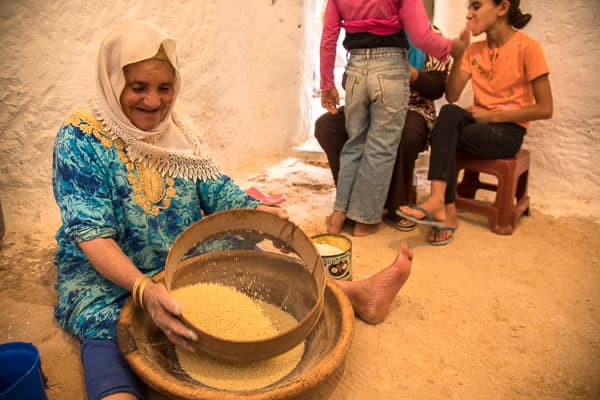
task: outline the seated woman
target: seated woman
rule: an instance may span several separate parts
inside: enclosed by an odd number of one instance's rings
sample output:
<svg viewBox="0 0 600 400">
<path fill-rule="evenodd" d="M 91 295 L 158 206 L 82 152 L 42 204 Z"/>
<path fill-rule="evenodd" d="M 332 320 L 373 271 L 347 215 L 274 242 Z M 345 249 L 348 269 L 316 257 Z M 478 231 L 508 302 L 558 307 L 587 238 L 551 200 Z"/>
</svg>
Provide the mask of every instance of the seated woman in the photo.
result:
<svg viewBox="0 0 600 400">
<path fill-rule="evenodd" d="M 425 54 L 411 44 L 408 54 L 410 66 L 410 94 L 406 118 L 399 146 L 385 205 L 387 216 L 391 221 L 394 227 L 402 231 L 410 231 L 416 228 L 416 223 L 406 218 L 397 216 L 395 212 L 400 206 L 407 205 L 416 200 L 411 197 L 415 162 L 420 152 L 424 151 L 427 145 L 430 131 L 436 119 L 436 111 L 433 101 L 440 98 L 444 93 L 446 80 L 450 66 L 450 61 L 442 62 L 430 55 Z M 334 181 L 337 185 L 341 151 L 348 138 L 348 134 L 345 128 L 345 119 L 344 110 L 342 106 L 336 114 L 326 113 L 320 116 L 315 123 L 315 137 L 325 152 L 331 169 Z M 361 236 L 367 233 L 355 227 L 352 235 Z M 440 33 L 438 29 L 433 27 L 434 31 Z"/>
<path fill-rule="evenodd" d="M 53 167 L 53 185 L 55 197 L 61 212 L 62 225 L 57 233 L 58 250 L 56 254 L 58 303 L 55 309 L 55 318 L 63 328 L 81 340 L 81 355 L 88 399 L 143 399 L 144 388 L 121 355 L 116 342 L 117 324 L 121 309 L 133 290 L 143 284 L 141 303 L 154 322 L 174 344 L 190 349 L 190 342 L 197 337 L 178 320 L 182 305 L 170 296 L 165 286 L 147 279 L 162 270 L 171 245 L 182 231 L 205 214 L 236 208 L 251 208 L 272 213 L 284 219 L 289 217 L 284 209 L 265 206 L 246 194 L 228 177 L 222 174 L 210 157 L 200 131 L 175 105 L 181 82 L 174 41 L 151 23 L 128 21 L 114 29 L 103 41 L 98 55 L 95 98 L 63 123 L 54 142 Z M 338 283 L 353 305 L 357 316 L 370 323 L 378 323 L 386 317 L 391 303 L 409 275 L 413 254 L 403 243 L 394 262 L 364 281 Z"/>
<path fill-rule="evenodd" d="M 396 214 L 407 219 L 434 226 L 428 240 L 432 245 L 445 245 L 452 240 L 458 225 L 455 203 L 456 178 L 456 151 L 484 159 L 506 158 L 515 156 L 520 149 L 530 121 L 552 117 L 553 105 L 548 66 L 539 42 L 519 31 L 531 20 L 531 14 L 522 14 L 518 0 L 481 0 L 469 2 L 467 28 L 460 37 L 468 44 L 470 40 L 470 31 L 474 36 L 486 32 L 486 39 L 470 45 L 461 57 L 455 59 L 446 87 L 446 99 L 451 103 L 458 100 L 467 82 L 471 79 L 474 96 L 474 105 L 467 110 L 452 104 L 443 106 L 431 135 L 431 150 L 429 176 L 431 182 L 431 195 L 425 202 L 417 207 L 400 207 Z"/>
</svg>

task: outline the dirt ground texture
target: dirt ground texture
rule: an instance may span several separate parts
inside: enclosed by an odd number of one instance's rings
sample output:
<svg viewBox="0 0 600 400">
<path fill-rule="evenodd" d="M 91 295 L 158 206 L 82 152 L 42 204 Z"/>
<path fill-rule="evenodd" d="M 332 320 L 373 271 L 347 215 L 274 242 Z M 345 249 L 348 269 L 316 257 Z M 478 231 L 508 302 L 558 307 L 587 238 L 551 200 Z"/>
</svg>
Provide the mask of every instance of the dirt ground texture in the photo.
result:
<svg viewBox="0 0 600 400">
<path fill-rule="evenodd" d="M 536 199 L 532 198 L 532 214 L 520 220 L 513 235 L 500 237 L 490 231 L 484 218 L 461 212 L 455 240 L 449 246 L 433 247 L 424 240 L 429 230 L 423 227 L 407 234 L 388 226 L 373 236 L 353 239 L 353 274 L 355 280 L 367 277 L 392 261 L 401 242 L 407 242 L 415 253 L 411 277 L 394 302 L 389 317 L 381 324 L 374 326 L 357 321 L 352 344 L 342 376 L 324 384 L 313 396 L 320 399 L 600 399 L 600 241 L 598 217 L 565 216 L 554 217 L 536 208 Z M 6 224 L 6 233 L 0 249 L 0 342 L 31 341 L 40 350 L 43 370 L 48 379 L 47 395 L 50 400 L 85 398 L 78 342 L 58 327 L 52 318 L 56 298 L 53 256 L 56 248 L 54 233 L 59 223 L 56 207 L 47 192 L 24 192 L 2 200 Z M 254 186 L 267 193 L 287 195 L 284 204 L 293 220 L 309 235 L 324 232 L 324 216 L 331 210 L 335 191 L 327 167 L 289 159 L 278 166 L 237 180 L 243 188 Z"/>
</svg>

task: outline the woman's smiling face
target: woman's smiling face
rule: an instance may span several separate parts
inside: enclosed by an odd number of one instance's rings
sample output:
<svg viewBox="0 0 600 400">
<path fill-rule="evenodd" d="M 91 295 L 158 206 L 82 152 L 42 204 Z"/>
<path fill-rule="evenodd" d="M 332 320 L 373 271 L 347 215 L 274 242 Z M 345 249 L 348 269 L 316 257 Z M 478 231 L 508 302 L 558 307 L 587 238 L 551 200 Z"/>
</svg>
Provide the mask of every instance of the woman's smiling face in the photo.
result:
<svg viewBox="0 0 600 400">
<path fill-rule="evenodd" d="M 150 59 L 128 65 L 124 68 L 125 86 L 120 96 L 120 104 L 124 113 L 136 128 L 146 131 L 156 128 L 168 113 L 174 100 L 175 84 L 175 73 L 169 62 L 161 60 Z"/>
</svg>

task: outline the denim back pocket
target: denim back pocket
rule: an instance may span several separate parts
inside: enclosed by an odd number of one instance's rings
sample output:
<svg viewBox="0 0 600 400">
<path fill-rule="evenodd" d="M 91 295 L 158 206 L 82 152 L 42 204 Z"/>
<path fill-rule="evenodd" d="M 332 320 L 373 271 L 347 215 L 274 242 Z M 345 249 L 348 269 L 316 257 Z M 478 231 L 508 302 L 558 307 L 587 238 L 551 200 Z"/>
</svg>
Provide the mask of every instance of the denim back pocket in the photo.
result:
<svg viewBox="0 0 600 400">
<path fill-rule="evenodd" d="M 387 74 L 381 73 L 377 75 L 378 79 L 380 95 L 382 104 L 388 108 L 395 111 L 407 106 L 409 89 L 409 85 L 405 75 L 396 73 L 392 74 Z"/>
</svg>

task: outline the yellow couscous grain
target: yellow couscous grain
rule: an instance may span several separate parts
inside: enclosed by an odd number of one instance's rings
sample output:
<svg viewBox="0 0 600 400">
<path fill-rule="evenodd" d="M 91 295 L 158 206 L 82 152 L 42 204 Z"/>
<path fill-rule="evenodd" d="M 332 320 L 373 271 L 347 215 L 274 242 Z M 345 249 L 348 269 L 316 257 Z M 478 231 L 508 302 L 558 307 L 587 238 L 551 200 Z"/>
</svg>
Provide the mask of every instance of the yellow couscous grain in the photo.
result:
<svg viewBox="0 0 600 400">
<path fill-rule="evenodd" d="M 186 317 L 203 329 L 220 337 L 241 340 L 252 340 L 275 335 L 281 330 L 289 329 L 297 323 L 294 317 L 280 308 L 265 302 L 254 300 L 233 288 L 219 285 L 202 283 L 179 289 L 173 292 L 173 296 L 182 302 L 183 312 L 187 311 Z M 240 391 L 254 390 L 266 387 L 282 379 L 295 369 L 304 352 L 304 341 L 287 352 L 268 359 L 246 363 L 237 363 L 216 359 L 202 352 L 190 353 L 176 346 L 176 352 L 181 368 L 192 378 L 206 385 L 223 390 Z"/>
<path fill-rule="evenodd" d="M 171 295 L 182 303 L 182 315 L 194 326 L 214 336 L 229 340 L 250 341 L 276 336 L 278 331 L 269 317 L 265 313 L 263 308 L 259 306 L 257 301 L 234 288 L 213 283 L 198 283 L 173 290 Z"/>
</svg>

